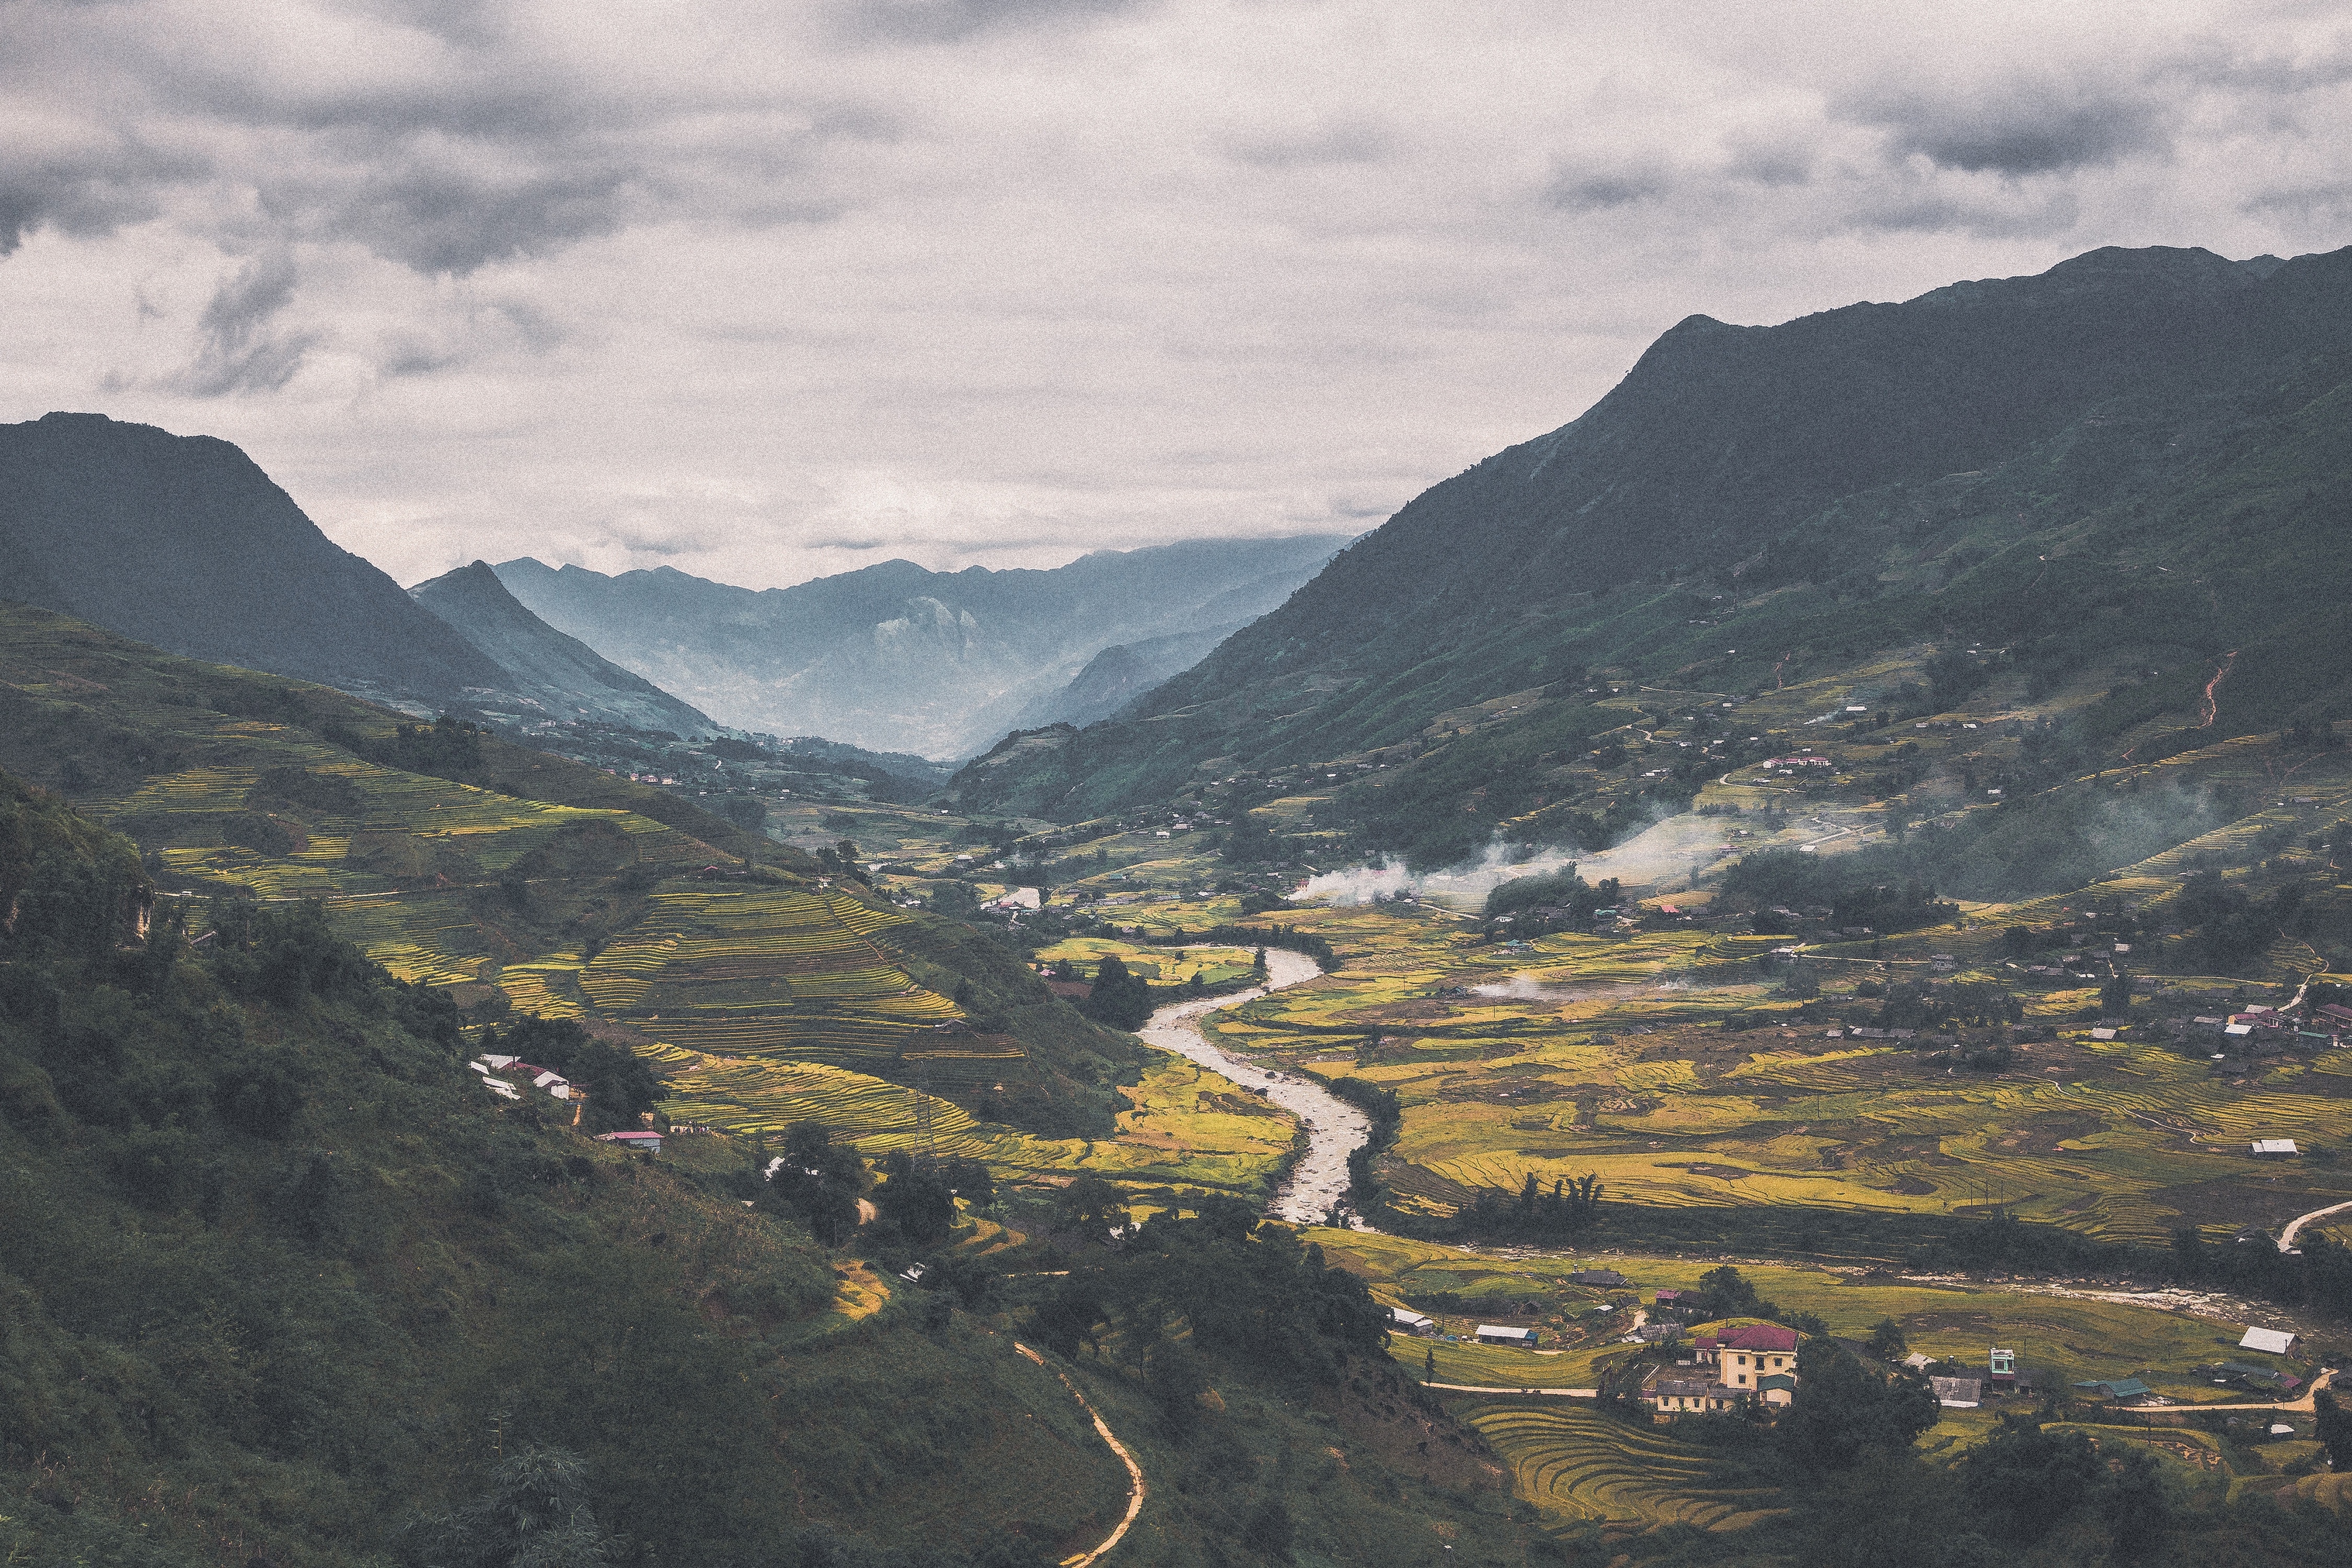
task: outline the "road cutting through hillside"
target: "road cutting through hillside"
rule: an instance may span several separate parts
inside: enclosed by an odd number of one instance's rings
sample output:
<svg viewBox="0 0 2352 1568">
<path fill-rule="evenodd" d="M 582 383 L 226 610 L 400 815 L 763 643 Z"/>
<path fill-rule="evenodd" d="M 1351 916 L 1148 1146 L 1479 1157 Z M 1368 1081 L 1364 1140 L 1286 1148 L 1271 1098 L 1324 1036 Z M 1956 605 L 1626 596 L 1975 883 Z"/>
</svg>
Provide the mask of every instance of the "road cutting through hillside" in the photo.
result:
<svg viewBox="0 0 2352 1568">
<path fill-rule="evenodd" d="M 1157 1009 L 1139 1033 L 1148 1044 L 1182 1056 L 1259 1094 L 1276 1105 L 1298 1116 L 1308 1133 L 1308 1150 L 1293 1166 L 1266 1206 L 1271 1216 L 1295 1224 L 1321 1223 L 1344 1198 L 1349 1187 L 1348 1156 L 1370 1138 L 1370 1125 L 1365 1114 L 1299 1073 L 1270 1070 L 1212 1045 L 1199 1029 L 1199 1020 L 1209 1013 L 1242 1005 L 1261 995 L 1318 977 L 1322 972 L 1310 957 L 1271 947 L 1266 950 L 1267 984 L 1228 995 L 1175 1004 Z"/>
<path fill-rule="evenodd" d="M 1118 1525 L 1094 1548 L 1061 1559 L 1059 1568 L 1087 1568 L 1115 1548 L 1132 1526 L 1148 1495 L 1148 1485 L 1139 1463 L 1066 1374 L 1047 1366 L 1042 1355 L 1015 1340 L 1013 1348 L 1030 1361 L 1055 1373 L 1091 1420 L 1095 1429 L 1123 1464 L 1129 1475 L 1130 1488 L 1127 1508 Z"/>
</svg>

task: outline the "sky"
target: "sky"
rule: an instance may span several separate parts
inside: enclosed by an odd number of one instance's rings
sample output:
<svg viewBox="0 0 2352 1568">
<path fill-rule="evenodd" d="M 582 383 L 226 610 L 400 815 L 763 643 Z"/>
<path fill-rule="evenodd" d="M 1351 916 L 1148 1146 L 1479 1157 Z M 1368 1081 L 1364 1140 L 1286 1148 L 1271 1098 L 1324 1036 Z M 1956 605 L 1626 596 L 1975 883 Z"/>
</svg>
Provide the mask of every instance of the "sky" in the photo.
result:
<svg viewBox="0 0 2352 1568">
<path fill-rule="evenodd" d="M 2200 245 L 2235 258 L 2352 244 L 2352 25 L 2340 3 L 1753 4 L 1434 0 L 643 0 L 629 7 L 451 0 L 0 0 L 0 421 L 81 409 L 237 442 L 336 540 L 409 584 L 478 557 L 677 569 L 768 587 L 899 556 L 934 567 L 1039 565 L 1182 537 L 1360 531 L 1488 453 L 1565 423 L 1606 392 L 1656 334 L 1693 312 L 1746 324 L 2044 268 L 2098 245 Z"/>
</svg>

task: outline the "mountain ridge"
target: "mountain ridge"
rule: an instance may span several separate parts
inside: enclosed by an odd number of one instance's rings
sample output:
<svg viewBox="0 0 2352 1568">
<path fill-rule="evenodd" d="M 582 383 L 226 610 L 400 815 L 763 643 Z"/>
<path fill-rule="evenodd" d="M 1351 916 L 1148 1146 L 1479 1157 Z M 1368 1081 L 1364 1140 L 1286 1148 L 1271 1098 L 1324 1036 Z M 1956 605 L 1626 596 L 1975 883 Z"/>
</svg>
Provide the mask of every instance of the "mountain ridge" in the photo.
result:
<svg viewBox="0 0 2352 1568">
<path fill-rule="evenodd" d="M 639 729 L 672 731 L 688 736 L 714 731 L 718 726 L 706 715 L 645 679 L 605 660 L 584 644 L 549 626 L 513 598 L 487 563 L 479 560 L 408 589 L 410 596 L 496 661 L 505 673 L 504 689 L 530 705 L 521 715 L 624 722 Z"/>
<path fill-rule="evenodd" d="M 979 748 L 1070 681 L 1103 647 L 1242 623 L 1281 604 L 1348 536 L 1302 535 L 1271 540 L 1202 540 L 1128 551 L 1095 551 L 1058 568 L 934 572 L 898 559 L 788 587 L 755 590 L 711 582 L 666 566 L 608 576 L 572 563 L 554 568 L 525 556 L 493 567 L 515 598 L 551 626 L 728 723 L 765 732 L 822 734 L 871 749 L 953 754 Z"/>
<path fill-rule="evenodd" d="M 1578 678 L 1588 668 L 1638 658 L 1642 669 L 1705 668 L 1706 685 L 1749 689 L 1802 641 L 1827 647 L 1871 637 L 1945 637 L 1958 609 L 2002 622 L 2003 605 L 1976 594 L 2023 590 L 2003 552 L 2049 555 L 2062 532 L 2105 507 L 2177 508 L 2179 496 L 2352 373 L 2352 251 L 2240 264 L 2203 251 L 2093 251 L 2032 278 L 1950 285 L 1901 304 L 1855 304 L 1764 328 L 1689 318 L 1646 348 L 1620 384 L 1573 422 L 1502 450 L 1419 496 L 1293 595 L 1116 719 L 1057 745 L 1024 744 L 1018 764 L 974 765 L 959 785 L 967 806 L 1078 817 L 1173 795 L 1202 767 L 1315 761 L 1406 741 L 1451 706 Z M 2191 540 L 2207 521 L 2178 516 L 2168 538 Z M 2035 635 L 2072 636 L 2053 620 Z"/>
</svg>

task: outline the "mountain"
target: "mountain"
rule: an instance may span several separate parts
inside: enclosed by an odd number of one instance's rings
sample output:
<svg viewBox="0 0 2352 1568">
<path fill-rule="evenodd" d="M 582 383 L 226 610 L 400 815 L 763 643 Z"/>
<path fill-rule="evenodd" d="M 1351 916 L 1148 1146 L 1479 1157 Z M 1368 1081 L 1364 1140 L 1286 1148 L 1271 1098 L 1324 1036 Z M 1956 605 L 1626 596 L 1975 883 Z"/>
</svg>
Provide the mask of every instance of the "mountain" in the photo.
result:
<svg viewBox="0 0 2352 1568">
<path fill-rule="evenodd" d="M 712 731 L 716 727 L 706 715 L 641 678 L 609 662 L 583 644 L 553 629 L 514 599 L 488 563 L 478 561 L 408 590 L 412 597 L 501 667 L 501 693 L 519 699 L 517 718 L 587 719 L 690 736 Z"/>
<path fill-rule="evenodd" d="M 208 437 L 184 437 L 91 414 L 51 413 L 36 421 L 0 426 L 0 595 L 57 610 L 194 658 L 311 679 L 359 693 L 437 706 L 459 702 L 468 689 L 497 687 L 503 674 L 495 661 L 404 594 L 388 575 L 330 541 L 279 487 L 234 445 Z"/>
<path fill-rule="evenodd" d="M 1432 745 L 1439 715 L 1513 693 L 1571 700 L 1593 672 L 1727 694 L 1751 692 L 1880 648 L 1992 642 L 2058 681 L 2135 643 L 2172 670 L 2164 700 L 2191 705 L 2216 657 L 2259 639 L 2273 650 L 2234 666 L 2231 692 L 2249 719 L 2335 700 L 2346 677 L 2328 634 L 2346 585 L 2345 383 L 2352 371 L 2352 252 L 2234 262 L 2200 249 L 2105 249 L 2035 276 L 1954 284 L 1900 304 L 1859 304 L 1771 327 L 1736 327 L 1695 315 L 1659 338 L 1612 392 L 1570 425 L 1494 456 L 1422 494 L 1293 596 L 1106 726 L 1011 740 L 958 779 L 966 809 L 1035 812 L 1071 819 L 1181 792 L 1212 758 L 1222 773 Z"/>
<path fill-rule="evenodd" d="M 1104 647 L 1066 686 L 1028 704 L 1013 721 L 1013 729 L 1030 729 L 1061 722 L 1083 726 L 1110 718 L 1128 704 L 1194 665 L 1244 622 Z"/>
<path fill-rule="evenodd" d="M 713 730 L 709 718 L 536 620 L 479 563 L 408 594 L 370 563 L 337 546 L 236 446 L 207 437 L 182 437 L 94 414 L 51 413 L 36 421 L 0 427 L 0 596 L 62 612 L 189 657 L 311 680 L 415 710 L 456 710 L 520 720 L 571 719 L 684 732 Z"/>
<path fill-rule="evenodd" d="M 872 749 L 961 756 L 988 744 L 1034 703 L 1050 699 L 1105 647 L 1240 625 L 1278 605 L 1347 542 L 1345 536 L 1317 535 L 1269 540 L 1196 541 L 1124 552 L 1098 552 L 1055 569 L 936 573 L 899 560 L 782 589 L 757 591 L 712 583 L 666 567 L 608 576 L 573 565 L 554 568 L 526 557 L 495 568 L 514 596 L 549 624 L 733 726 L 781 734 L 820 734 Z"/>
</svg>

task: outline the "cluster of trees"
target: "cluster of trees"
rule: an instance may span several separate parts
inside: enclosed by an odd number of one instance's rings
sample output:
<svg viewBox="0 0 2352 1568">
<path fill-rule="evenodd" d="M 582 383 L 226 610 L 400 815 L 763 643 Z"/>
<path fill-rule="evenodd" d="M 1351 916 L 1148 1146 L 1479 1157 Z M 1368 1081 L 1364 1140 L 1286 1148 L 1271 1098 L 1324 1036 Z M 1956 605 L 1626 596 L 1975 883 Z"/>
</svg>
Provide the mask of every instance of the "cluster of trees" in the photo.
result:
<svg viewBox="0 0 2352 1568">
<path fill-rule="evenodd" d="M 598 1131 L 635 1129 L 654 1108 L 661 1091 L 660 1080 L 644 1061 L 628 1049 L 594 1039 L 575 1019 L 549 1019 L 527 1015 L 512 1019 L 503 1031 L 494 1025 L 485 1028 L 478 1043 L 481 1053 L 509 1055 L 560 1073 L 587 1100 L 581 1124 L 584 1131 Z"/>
<path fill-rule="evenodd" d="M 1594 1173 L 1571 1180 L 1559 1177 L 1546 1191 L 1533 1173 L 1528 1173 L 1516 1196 L 1507 1197 L 1499 1188 L 1482 1188 L 1474 1202 L 1454 1215 L 1454 1228 L 1462 1235 L 1480 1237 L 1556 1237 L 1573 1236 L 1591 1227 L 1603 1218 L 1602 1184 Z"/>
<path fill-rule="evenodd" d="M 1616 907 L 1622 893 L 1618 879 L 1606 879 L 1597 886 L 1585 883 L 1572 864 L 1554 872 L 1508 879 L 1489 891 L 1483 912 L 1489 921 L 1534 907 L 1554 906 L 1567 909 L 1574 918 L 1585 919 L 1600 909 Z"/>
<path fill-rule="evenodd" d="M 1726 872 L 1722 889 L 1727 901 L 1767 910 L 1758 916 L 1757 930 L 1781 929 L 1769 915 L 1769 905 L 1830 907 L 1832 925 L 1867 927 L 1877 932 L 1895 932 L 1943 922 L 1958 915 L 1957 906 L 1939 900 L 1934 885 L 1916 875 L 1883 879 L 1875 874 L 1888 868 L 1864 864 L 1864 853 L 1843 857 L 1808 855 L 1794 849 L 1766 849 L 1744 857 Z"/>
<path fill-rule="evenodd" d="M 354 726 L 332 719 L 319 727 L 324 740 L 378 765 L 462 782 L 478 782 L 484 766 L 483 740 L 492 732 L 485 726 L 444 713 L 431 724 L 397 724 L 392 736 L 379 739 L 363 736 Z"/>
<path fill-rule="evenodd" d="M 1117 1252 L 1088 1252 L 1030 1310 L 1031 1326 L 1041 1343 L 1067 1358 L 1087 1345 L 1142 1362 L 1149 1377 L 1151 1359 L 1165 1356 L 1171 1369 L 1181 1369 L 1187 1355 L 1213 1354 L 1245 1365 L 1260 1375 L 1294 1384 L 1328 1384 L 1341 1375 L 1349 1359 L 1373 1356 L 1386 1344 L 1388 1318 L 1360 1278 L 1328 1266 L 1318 1247 L 1302 1246 L 1286 1227 L 1267 1225 L 1242 1200 L 1217 1196 L 1204 1199 L 1194 1215 L 1162 1210 L 1129 1232 Z M 1189 1419 L 1187 1397 L 1165 1405 L 1171 1422 Z M 1156 1387 L 1180 1388 L 1192 1380 L 1160 1373 Z"/>
<path fill-rule="evenodd" d="M 1088 1017 L 1111 1027 L 1130 1031 L 1140 1027 L 1154 1008 L 1152 990 L 1147 981 L 1131 972 L 1116 953 L 1106 954 L 1098 963 L 1092 979 L 1092 988 L 1080 1008 Z"/>
</svg>

